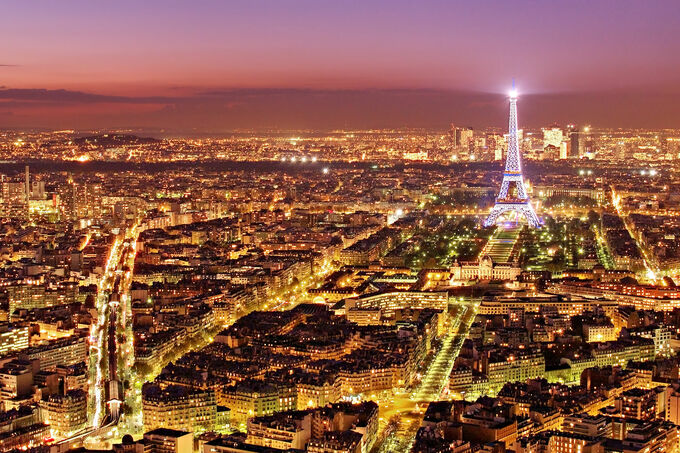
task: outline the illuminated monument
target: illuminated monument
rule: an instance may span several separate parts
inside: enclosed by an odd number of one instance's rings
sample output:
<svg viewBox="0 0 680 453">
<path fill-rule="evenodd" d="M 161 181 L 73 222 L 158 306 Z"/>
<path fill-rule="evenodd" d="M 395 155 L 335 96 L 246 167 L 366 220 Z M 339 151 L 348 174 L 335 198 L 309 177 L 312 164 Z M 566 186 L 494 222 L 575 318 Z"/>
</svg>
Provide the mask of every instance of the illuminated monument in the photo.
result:
<svg viewBox="0 0 680 453">
<path fill-rule="evenodd" d="M 507 158 L 501 186 L 496 202 L 489 215 L 484 222 L 484 226 L 492 226 L 503 214 L 510 213 L 523 214 L 530 226 L 536 228 L 540 227 L 541 223 L 530 203 L 523 180 L 518 139 L 517 120 L 517 91 L 513 88 L 509 95 L 510 103 L 508 147 Z"/>
</svg>

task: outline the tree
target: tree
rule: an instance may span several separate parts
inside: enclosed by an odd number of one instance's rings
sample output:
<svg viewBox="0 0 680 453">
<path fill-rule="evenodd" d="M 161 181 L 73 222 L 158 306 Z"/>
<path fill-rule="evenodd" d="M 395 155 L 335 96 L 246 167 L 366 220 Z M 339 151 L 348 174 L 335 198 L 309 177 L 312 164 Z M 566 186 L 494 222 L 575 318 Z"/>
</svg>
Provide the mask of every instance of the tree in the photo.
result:
<svg viewBox="0 0 680 453">
<path fill-rule="evenodd" d="M 620 280 L 620 283 L 624 285 L 628 285 L 633 286 L 638 285 L 638 282 L 635 278 L 631 277 L 625 277 Z"/>
<path fill-rule="evenodd" d="M 594 210 L 590 210 L 587 215 L 589 224 L 594 225 L 599 223 L 600 219 L 600 215 L 596 212 Z"/>
</svg>

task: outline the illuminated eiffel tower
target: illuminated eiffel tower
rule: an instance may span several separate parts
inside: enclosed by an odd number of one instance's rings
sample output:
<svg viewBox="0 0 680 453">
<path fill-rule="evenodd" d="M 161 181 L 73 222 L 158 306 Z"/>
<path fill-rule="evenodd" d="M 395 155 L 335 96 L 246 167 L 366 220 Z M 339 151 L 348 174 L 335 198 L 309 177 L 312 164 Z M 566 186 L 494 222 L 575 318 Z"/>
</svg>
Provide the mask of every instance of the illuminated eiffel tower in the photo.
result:
<svg viewBox="0 0 680 453">
<path fill-rule="evenodd" d="M 541 222 L 537 216 L 531 204 L 525 188 L 522 172 L 517 129 L 517 92 L 514 87 L 513 80 L 513 89 L 509 94 L 510 103 L 508 149 L 506 163 L 500 190 L 494 206 L 484 222 L 484 226 L 490 226 L 495 224 L 501 215 L 512 212 L 523 215 L 531 227 L 537 228 L 541 227 Z"/>
</svg>

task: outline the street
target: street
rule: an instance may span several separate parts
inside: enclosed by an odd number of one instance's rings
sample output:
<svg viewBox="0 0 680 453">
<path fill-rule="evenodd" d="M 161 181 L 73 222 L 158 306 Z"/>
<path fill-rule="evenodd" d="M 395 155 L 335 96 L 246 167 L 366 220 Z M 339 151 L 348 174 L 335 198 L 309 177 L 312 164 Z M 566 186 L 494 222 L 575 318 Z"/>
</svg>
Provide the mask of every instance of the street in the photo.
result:
<svg viewBox="0 0 680 453">
<path fill-rule="evenodd" d="M 375 445 L 374 450 L 381 453 L 398 452 L 407 452 L 412 444 L 429 402 L 439 400 L 442 392 L 447 384 L 451 370 L 477 312 L 477 303 L 465 302 L 450 306 L 450 317 L 447 332 L 443 337 L 441 346 L 427 368 L 420 384 L 410 391 L 396 392 L 385 401 L 380 401 L 380 428 L 379 440 L 384 439 L 381 445 Z"/>
</svg>

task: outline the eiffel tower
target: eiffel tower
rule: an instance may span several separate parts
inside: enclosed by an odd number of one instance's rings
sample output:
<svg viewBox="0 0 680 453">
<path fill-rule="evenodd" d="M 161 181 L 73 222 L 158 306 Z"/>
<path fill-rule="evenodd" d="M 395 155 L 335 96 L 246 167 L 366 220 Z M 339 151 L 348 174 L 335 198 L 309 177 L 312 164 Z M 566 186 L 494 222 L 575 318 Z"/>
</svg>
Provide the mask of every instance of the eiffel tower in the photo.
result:
<svg viewBox="0 0 680 453">
<path fill-rule="evenodd" d="M 509 96 L 510 103 L 509 124 L 508 149 L 506 163 L 500 190 L 494 206 L 489 215 L 483 223 L 484 226 L 490 226 L 495 224 L 501 215 L 511 212 L 523 215 L 531 227 L 537 228 L 541 227 L 541 222 L 537 216 L 531 204 L 525 188 L 522 172 L 517 129 L 517 92 L 514 88 L 513 80 L 513 88 Z"/>
</svg>

